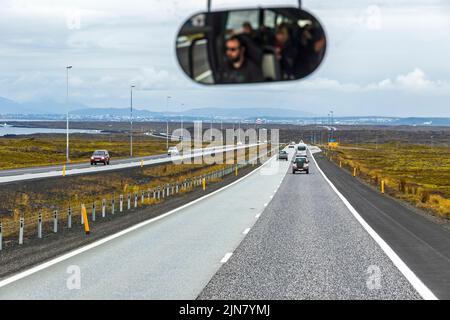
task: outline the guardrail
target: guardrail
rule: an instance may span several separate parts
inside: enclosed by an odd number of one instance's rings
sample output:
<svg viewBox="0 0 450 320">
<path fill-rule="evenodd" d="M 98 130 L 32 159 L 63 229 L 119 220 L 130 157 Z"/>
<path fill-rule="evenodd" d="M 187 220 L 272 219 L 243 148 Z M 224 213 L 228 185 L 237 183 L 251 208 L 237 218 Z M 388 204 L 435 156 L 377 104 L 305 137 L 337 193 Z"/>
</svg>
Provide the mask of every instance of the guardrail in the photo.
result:
<svg viewBox="0 0 450 320">
<path fill-rule="evenodd" d="M 188 192 L 198 188 L 206 190 L 209 184 L 215 182 L 222 180 L 223 177 L 230 175 L 238 176 L 240 169 L 258 163 L 264 163 L 277 149 L 273 148 L 264 154 L 245 161 L 241 163 L 229 165 L 228 167 L 205 174 L 196 176 L 174 183 L 167 183 L 151 188 L 142 188 L 126 194 L 113 194 L 109 197 L 96 198 L 89 202 L 85 202 L 76 207 L 70 205 L 58 208 L 54 207 L 51 213 L 36 212 L 35 216 L 25 219 L 22 215 L 18 221 L 0 221 L 0 250 L 4 249 L 4 242 L 6 238 L 9 241 L 15 242 L 21 245 L 25 242 L 35 239 L 40 239 L 50 234 L 60 233 L 62 229 L 71 230 L 77 224 L 83 226 L 86 234 L 92 233 L 92 226 L 97 222 L 109 217 L 117 216 L 161 202 L 168 198 Z M 8 230 L 8 237 L 5 236 L 5 230 Z"/>
</svg>

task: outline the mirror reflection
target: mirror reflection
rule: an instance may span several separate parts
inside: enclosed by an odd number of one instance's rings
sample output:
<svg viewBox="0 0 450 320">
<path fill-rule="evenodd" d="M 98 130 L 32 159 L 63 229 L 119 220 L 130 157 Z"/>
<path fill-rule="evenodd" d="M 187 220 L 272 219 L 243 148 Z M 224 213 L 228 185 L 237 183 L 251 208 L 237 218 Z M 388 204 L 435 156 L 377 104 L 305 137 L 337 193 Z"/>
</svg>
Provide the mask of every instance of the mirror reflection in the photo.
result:
<svg viewBox="0 0 450 320">
<path fill-rule="evenodd" d="M 326 48 L 326 39 L 324 31 L 317 19 L 307 12 L 296 8 L 258 8 L 258 9 L 223 11 L 197 14 L 190 18 L 182 27 L 177 38 L 176 50 L 179 63 L 186 74 L 196 82 L 207 84 L 256 83 L 261 82 L 295 80 L 303 78 L 313 72 L 322 62 Z"/>
</svg>

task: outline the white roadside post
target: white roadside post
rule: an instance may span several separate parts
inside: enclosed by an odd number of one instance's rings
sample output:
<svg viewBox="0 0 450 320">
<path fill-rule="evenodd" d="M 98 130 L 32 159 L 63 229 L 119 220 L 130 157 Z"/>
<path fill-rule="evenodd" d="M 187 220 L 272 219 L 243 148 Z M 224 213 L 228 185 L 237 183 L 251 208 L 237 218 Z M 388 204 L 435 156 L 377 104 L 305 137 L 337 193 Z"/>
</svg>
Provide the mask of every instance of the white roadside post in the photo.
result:
<svg viewBox="0 0 450 320">
<path fill-rule="evenodd" d="M 136 192 L 134 195 L 134 208 L 137 208 L 138 200 L 138 196 Z"/>
<path fill-rule="evenodd" d="M 123 212 L 123 195 L 120 195 L 119 210 L 119 212 Z"/>
<path fill-rule="evenodd" d="M 106 199 L 103 199 L 102 202 L 102 218 L 105 218 L 106 214 Z"/>
<path fill-rule="evenodd" d="M 143 190 L 141 193 L 141 204 L 144 204 L 145 197 L 145 193 Z"/>
<path fill-rule="evenodd" d="M 131 208 L 131 194 L 128 194 L 128 200 L 127 198 L 128 201 L 127 206 L 127 210 L 130 210 Z"/>
<path fill-rule="evenodd" d="M 72 225 L 72 210 L 70 206 L 69 205 L 68 212 L 68 228 L 71 229 Z"/>
<path fill-rule="evenodd" d="M 82 202 L 81 207 L 81 214 L 80 212 L 81 220 L 81 225 L 84 225 L 83 210 L 84 205 Z"/>
<path fill-rule="evenodd" d="M 42 213 L 39 213 L 38 218 L 38 238 L 42 238 Z"/>
<path fill-rule="evenodd" d="M 114 195 L 111 202 L 111 214 L 114 215 L 115 213 L 115 202 Z"/>
<path fill-rule="evenodd" d="M 53 232 L 56 233 L 57 233 L 58 229 L 58 210 L 54 210 L 53 215 Z"/>
<path fill-rule="evenodd" d="M 92 221 L 96 221 L 96 209 L 95 202 L 93 202 L 92 207 Z"/>
<path fill-rule="evenodd" d="M 23 244 L 24 228 L 24 219 L 22 216 L 19 221 L 19 245 L 22 245 Z"/>
</svg>

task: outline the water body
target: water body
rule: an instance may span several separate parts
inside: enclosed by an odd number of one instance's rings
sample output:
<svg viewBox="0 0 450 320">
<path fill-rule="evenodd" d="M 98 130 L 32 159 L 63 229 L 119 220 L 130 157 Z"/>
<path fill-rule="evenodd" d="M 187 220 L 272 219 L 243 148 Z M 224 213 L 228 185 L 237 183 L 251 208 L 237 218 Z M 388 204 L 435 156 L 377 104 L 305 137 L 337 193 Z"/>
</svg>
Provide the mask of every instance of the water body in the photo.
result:
<svg viewBox="0 0 450 320">
<path fill-rule="evenodd" d="M 9 126 L 4 126 L 4 124 L 0 124 L 0 136 L 11 135 L 26 135 L 42 133 L 66 134 L 66 129 L 44 128 L 29 128 Z M 73 129 L 69 129 L 69 133 L 79 133 L 96 134 L 100 134 L 102 130 L 93 130 Z"/>
</svg>

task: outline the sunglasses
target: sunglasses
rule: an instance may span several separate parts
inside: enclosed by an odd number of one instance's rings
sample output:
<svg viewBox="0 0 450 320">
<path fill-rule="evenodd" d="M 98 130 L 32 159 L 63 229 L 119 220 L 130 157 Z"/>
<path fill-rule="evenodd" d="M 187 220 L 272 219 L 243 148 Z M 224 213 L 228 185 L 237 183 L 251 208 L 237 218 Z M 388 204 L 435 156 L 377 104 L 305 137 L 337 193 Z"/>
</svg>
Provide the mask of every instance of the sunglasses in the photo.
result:
<svg viewBox="0 0 450 320">
<path fill-rule="evenodd" d="M 226 47 L 226 51 L 232 51 L 233 52 L 238 50 L 240 48 Z"/>
</svg>

